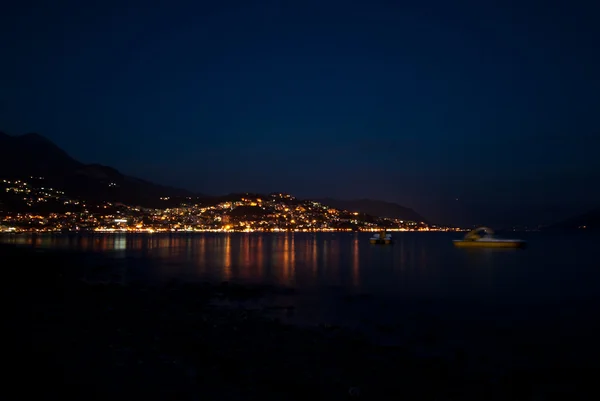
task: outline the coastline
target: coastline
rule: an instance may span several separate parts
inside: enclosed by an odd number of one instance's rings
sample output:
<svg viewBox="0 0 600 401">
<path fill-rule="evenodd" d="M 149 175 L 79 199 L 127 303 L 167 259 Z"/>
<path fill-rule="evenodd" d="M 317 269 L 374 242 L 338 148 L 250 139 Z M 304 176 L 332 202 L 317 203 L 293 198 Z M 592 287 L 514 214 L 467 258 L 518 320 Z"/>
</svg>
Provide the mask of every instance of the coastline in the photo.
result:
<svg viewBox="0 0 600 401">
<path fill-rule="evenodd" d="M 150 286 L 137 283 L 123 284 L 116 275 L 107 282 L 83 281 L 80 272 L 85 261 L 81 253 L 44 250 L 0 244 L 0 258 L 13 262 L 5 270 L 5 289 L 12 307 L 8 325 L 14 332 L 18 353 L 14 366 L 22 366 L 25 355 L 29 366 L 13 372 L 19 376 L 47 383 L 42 399 L 211 400 L 245 399 L 288 400 L 315 398 L 342 400 L 351 398 L 385 400 L 390 399 L 420 400 L 461 399 L 533 399 L 535 395 L 565 391 L 565 396 L 573 398 L 572 387 L 561 390 L 546 388 L 553 382 L 562 381 L 545 371 L 543 377 L 532 377 L 530 373 L 516 371 L 503 375 L 491 374 L 478 366 L 460 349 L 450 359 L 437 356 L 417 357 L 408 347 L 375 345 L 355 331 L 328 326 L 307 328 L 288 325 L 261 312 L 240 307 L 215 306 L 214 301 L 257 299 L 282 289 L 264 286 L 243 286 L 226 283 L 187 284 L 174 282 L 161 286 Z M 561 377 L 568 382 L 578 379 Z M 21 399 L 32 399 L 24 394 Z"/>
<path fill-rule="evenodd" d="M 116 229 L 118 228 L 99 228 L 82 230 L 34 229 L 11 229 L 4 231 L 0 231 L 0 234 L 30 234 L 67 234 L 154 234 L 170 234 L 219 233 L 223 234 L 242 233 L 272 234 L 285 233 L 311 233 L 315 234 L 320 233 L 377 233 L 383 231 L 396 233 L 413 232 L 467 232 L 471 229 L 463 228 L 428 228 L 411 229 L 401 228 L 381 228 L 359 229 L 341 229 L 337 228 L 323 229 L 266 229 L 262 230 L 256 229 L 251 230 L 245 229 L 162 229 L 150 228 L 146 229 L 128 228 Z"/>
</svg>

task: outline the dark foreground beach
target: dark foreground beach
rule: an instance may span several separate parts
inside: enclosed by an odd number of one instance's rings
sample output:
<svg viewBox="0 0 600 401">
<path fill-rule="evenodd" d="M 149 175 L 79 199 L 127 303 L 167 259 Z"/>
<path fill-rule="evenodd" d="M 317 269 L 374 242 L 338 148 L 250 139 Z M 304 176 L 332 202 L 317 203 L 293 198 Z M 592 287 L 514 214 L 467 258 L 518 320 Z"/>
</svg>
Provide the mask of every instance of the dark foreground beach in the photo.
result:
<svg viewBox="0 0 600 401">
<path fill-rule="evenodd" d="M 355 399 L 378 400 L 567 400 L 592 398 L 596 380 L 589 365 L 554 361 L 552 348 L 531 349 L 549 362 L 544 367 L 526 371 L 518 367 L 508 371 L 496 372 L 484 368 L 486 361 L 475 359 L 463 349 L 456 349 L 451 357 L 417 355 L 409 346 L 385 346 L 373 344 L 356 332 L 334 327 L 303 328 L 287 325 L 259 311 L 236 307 L 216 306 L 214 301 L 248 299 L 288 290 L 266 287 L 243 287 L 231 284 L 196 284 L 174 283 L 158 286 L 123 282 L 116 273 L 101 283 L 82 280 L 81 269 L 84 260 L 81 254 L 0 246 L 4 279 L 2 283 L 9 310 L 7 328 L 12 337 L 4 362 L 12 385 L 4 389 L 4 400 L 302 400 L 312 399 L 335 400 Z M 431 338 L 444 334 L 435 332 Z"/>
</svg>

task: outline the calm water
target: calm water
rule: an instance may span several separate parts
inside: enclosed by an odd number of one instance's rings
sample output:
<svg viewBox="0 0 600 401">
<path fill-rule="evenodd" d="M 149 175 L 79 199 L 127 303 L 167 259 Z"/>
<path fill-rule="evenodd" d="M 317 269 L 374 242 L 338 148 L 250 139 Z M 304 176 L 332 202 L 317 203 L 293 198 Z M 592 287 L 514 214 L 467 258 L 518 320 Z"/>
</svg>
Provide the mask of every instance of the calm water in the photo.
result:
<svg viewBox="0 0 600 401">
<path fill-rule="evenodd" d="M 446 335 L 454 331 L 457 338 L 465 335 L 465 327 L 493 330 L 525 330 L 530 328 L 542 331 L 540 341 L 563 341 L 596 333 L 595 314 L 600 306 L 600 257 L 598 253 L 600 236 L 588 234 L 526 233 L 516 235 L 530 242 L 526 250 L 455 249 L 450 241 L 463 235 L 455 233 L 397 233 L 392 247 L 368 244 L 369 234 L 341 233 L 295 234 L 239 234 L 113 235 L 16 235 L 0 236 L 0 241 L 42 248 L 60 248 L 88 252 L 92 257 L 98 252 L 110 256 L 129 280 L 205 280 L 277 284 L 295 288 L 298 294 L 280 302 L 296 307 L 292 318 L 299 322 L 324 322 L 372 328 L 379 325 L 402 325 L 402 334 L 395 331 L 389 336 L 397 338 L 411 330 L 407 322 L 422 319 L 444 326 Z"/>
<path fill-rule="evenodd" d="M 368 243 L 369 234 L 343 233 L 240 234 L 195 234 L 153 235 L 110 234 L 92 235 L 0 235 L 0 242 L 34 247 L 64 249 L 97 253 L 126 261 L 136 277 L 152 279 L 214 280 L 250 283 L 269 283 L 309 290 L 337 287 L 351 293 L 365 293 L 416 299 L 480 299 L 510 302 L 547 302 L 572 297 L 595 296 L 600 288 L 600 255 L 598 251 L 599 235 L 522 233 L 515 236 L 528 240 L 528 248 L 523 250 L 477 249 L 455 249 L 450 241 L 463 235 L 454 233 L 400 233 L 395 235 L 396 242 L 393 246 L 372 245 Z"/>
</svg>

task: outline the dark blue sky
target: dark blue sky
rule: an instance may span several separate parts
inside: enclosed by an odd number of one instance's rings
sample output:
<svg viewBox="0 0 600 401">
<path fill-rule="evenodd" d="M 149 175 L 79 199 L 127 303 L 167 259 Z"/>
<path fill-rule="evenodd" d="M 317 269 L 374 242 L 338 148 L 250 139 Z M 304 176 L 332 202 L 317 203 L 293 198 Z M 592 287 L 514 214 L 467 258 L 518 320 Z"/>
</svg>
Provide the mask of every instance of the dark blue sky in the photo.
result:
<svg viewBox="0 0 600 401">
<path fill-rule="evenodd" d="M 456 223 L 534 223 L 558 220 L 600 204 L 600 72 L 598 6 L 589 1 L 363 1 L 118 1 L 16 1 L 0 11 L 0 129 L 13 134 L 38 131 L 80 160 L 111 165 L 125 173 L 210 194 L 238 191 L 286 191 L 301 197 L 377 198 L 402 203 L 437 221 Z"/>
</svg>

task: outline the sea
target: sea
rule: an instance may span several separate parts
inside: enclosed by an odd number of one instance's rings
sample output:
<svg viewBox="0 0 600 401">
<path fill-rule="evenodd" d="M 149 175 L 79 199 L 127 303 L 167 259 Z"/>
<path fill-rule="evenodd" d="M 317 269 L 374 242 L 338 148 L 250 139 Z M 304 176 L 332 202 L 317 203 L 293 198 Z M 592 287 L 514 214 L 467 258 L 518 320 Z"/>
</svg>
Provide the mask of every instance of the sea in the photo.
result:
<svg viewBox="0 0 600 401">
<path fill-rule="evenodd" d="M 600 332 L 597 315 L 600 308 L 600 235 L 592 233 L 531 232 L 511 233 L 510 237 L 527 240 L 526 249 L 462 249 L 453 247 L 452 240 L 462 238 L 462 233 L 434 232 L 403 232 L 394 234 L 395 243 L 391 245 L 371 245 L 368 233 L 215 233 L 47 235 L 1 235 L 0 242 L 24 247 L 66 250 L 85 254 L 89 262 L 81 266 L 83 276 L 98 271 L 98 263 L 108 264 L 119 271 L 122 280 L 155 283 L 182 282 L 222 282 L 282 287 L 294 290 L 267 301 L 279 305 L 280 318 L 292 324 L 337 326 L 360 330 L 383 344 L 410 344 L 413 350 L 427 354 L 439 354 L 461 347 L 485 360 L 513 368 L 519 364 L 550 363 L 550 357 L 559 359 L 563 367 L 570 363 L 577 367 L 599 356 L 597 341 Z M 256 307 L 264 307 L 263 301 L 254 301 Z"/>
</svg>

